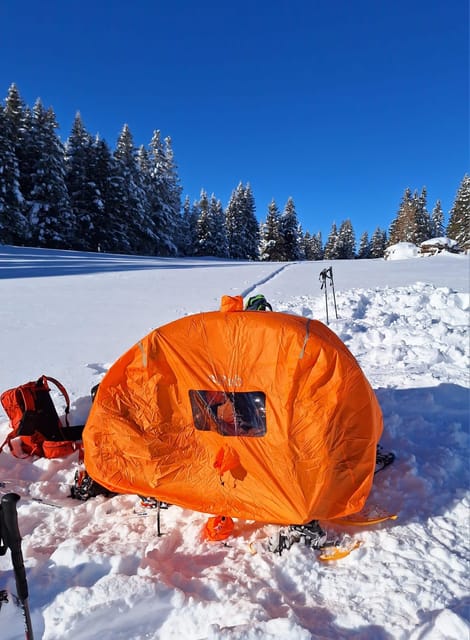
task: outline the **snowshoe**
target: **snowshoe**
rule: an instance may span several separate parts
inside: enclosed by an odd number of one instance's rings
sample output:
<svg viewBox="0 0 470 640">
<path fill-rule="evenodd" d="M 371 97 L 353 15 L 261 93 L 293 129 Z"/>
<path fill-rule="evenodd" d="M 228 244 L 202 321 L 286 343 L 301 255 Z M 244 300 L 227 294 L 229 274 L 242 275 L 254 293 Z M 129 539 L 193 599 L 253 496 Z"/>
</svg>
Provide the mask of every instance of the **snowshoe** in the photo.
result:
<svg viewBox="0 0 470 640">
<path fill-rule="evenodd" d="M 78 469 L 75 474 L 73 486 L 71 488 L 71 497 L 80 500 L 85 501 L 98 495 L 104 495 L 109 497 L 115 495 L 92 479 L 84 469 Z"/>
<path fill-rule="evenodd" d="M 140 502 L 140 506 L 144 509 L 155 509 L 159 508 L 162 509 L 166 509 L 169 507 L 169 503 L 160 501 L 153 497 L 141 496 L 139 494 Z"/>
<path fill-rule="evenodd" d="M 382 445 L 377 445 L 376 459 L 375 474 L 382 470 L 386 467 L 393 463 L 395 459 L 395 454 L 392 452 L 385 452 L 381 446 Z"/>
<path fill-rule="evenodd" d="M 303 525 L 293 525 L 285 527 L 280 527 L 278 531 L 269 538 L 268 545 L 269 550 L 281 555 L 283 550 L 289 550 L 294 543 L 301 542 L 310 548 L 318 550 L 322 548 L 327 542 L 327 535 L 316 520 Z"/>
</svg>

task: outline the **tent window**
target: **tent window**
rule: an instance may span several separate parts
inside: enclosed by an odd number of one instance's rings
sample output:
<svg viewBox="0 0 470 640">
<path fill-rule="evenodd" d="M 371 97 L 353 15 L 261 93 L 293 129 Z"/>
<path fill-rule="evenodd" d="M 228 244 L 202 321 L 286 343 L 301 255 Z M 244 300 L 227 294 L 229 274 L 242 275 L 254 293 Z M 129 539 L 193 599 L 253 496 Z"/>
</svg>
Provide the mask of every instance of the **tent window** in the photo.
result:
<svg viewBox="0 0 470 640">
<path fill-rule="evenodd" d="M 200 390 L 190 390 L 189 395 L 193 418 L 196 429 L 206 431 L 215 431 L 224 436 L 255 437 L 263 437 L 266 432 L 266 419 L 265 396 L 264 392 L 231 392 Z"/>
</svg>

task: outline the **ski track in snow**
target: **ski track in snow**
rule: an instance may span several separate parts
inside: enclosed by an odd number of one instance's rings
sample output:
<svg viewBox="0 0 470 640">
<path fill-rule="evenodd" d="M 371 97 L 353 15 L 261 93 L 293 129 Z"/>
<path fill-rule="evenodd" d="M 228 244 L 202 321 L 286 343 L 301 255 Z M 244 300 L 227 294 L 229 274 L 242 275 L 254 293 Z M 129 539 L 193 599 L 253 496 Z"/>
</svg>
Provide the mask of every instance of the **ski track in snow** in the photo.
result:
<svg viewBox="0 0 470 640">
<path fill-rule="evenodd" d="M 32 462 L 3 454 L 2 473 L 9 478 L 22 478 L 20 516 L 34 626 L 42 640 L 117 640 L 175 640 L 179 638 L 221 640 L 319 639 L 416 640 L 465 640 L 470 634 L 469 562 L 469 387 L 468 294 L 420 282 L 402 287 L 346 290 L 337 296 L 338 320 L 330 307 L 330 327 L 355 355 L 379 398 L 384 416 L 383 446 L 397 453 L 395 464 L 378 474 L 368 502 L 399 515 L 398 520 L 361 529 L 323 524 L 331 530 L 363 540 L 363 546 L 341 562 L 322 565 L 308 548 L 297 545 L 280 556 L 261 551 L 261 545 L 271 527 L 240 521 L 228 545 L 204 543 L 200 535 L 207 516 L 173 506 L 162 512 L 162 537 L 156 537 L 156 516 L 133 517 L 134 496 L 98 497 L 83 504 L 67 498 L 77 459 Z M 285 296 L 275 309 L 318 319 L 325 317 L 325 302 L 323 296 Z M 293 265 L 284 265 L 241 291 L 244 297 L 296 270 Z M 13 606 L 1 611 L 2 629 L 19 626 Z M 60 510 L 27 500 L 26 484 L 30 482 L 30 494 L 64 504 Z M 91 382 L 97 383 L 112 363 L 89 363 Z M 75 402 L 71 418 L 85 417 L 91 401 L 83 396 Z M 0 558 L 0 567 L 11 591 L 15 590 L 9 559 Z M 249 550 L 249 543 L 259 550 L 253 555 Z M 19 637 L 12 632 L 4 640 Z"/>
<path fill-rule="evenodd" d="M 247 298 L 251 293 L 261 286 L 270 282 L 274 279 L 286 269 L 296 264 L 297 263 L 287 263 L 277 269 L 265 277 L 259 280 L 247 288 L 243 290 L 240 294 L 243 298 Z"/>
</svg>

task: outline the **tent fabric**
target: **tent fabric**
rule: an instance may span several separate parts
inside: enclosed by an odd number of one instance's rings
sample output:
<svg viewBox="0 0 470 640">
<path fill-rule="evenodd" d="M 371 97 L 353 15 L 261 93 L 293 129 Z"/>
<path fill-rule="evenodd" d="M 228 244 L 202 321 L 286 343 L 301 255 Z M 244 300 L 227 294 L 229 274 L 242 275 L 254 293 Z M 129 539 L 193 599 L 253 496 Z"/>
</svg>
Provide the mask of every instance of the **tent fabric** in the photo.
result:
<svg viewBox="0 0 470 640">
<path fill-rule="evenodd" d="M 222 310 L 188 316 L 155 329 L 135 345 L 110 368 L 100 385 L 83 433 L 85 465 L 92 478 L 113 492 L 143 495 L 205 513 L 280 524 L 306 523 L 313 519 L 331 519 L 356 513 L 363 507 L 372 486 L 377 445 L 382 432 L 382 414 L 373 391 L 358 364 L 341 340 L 321 322 L 281 312 L 245 311 L 236 296 L 222 299 Z"/>
</svg>

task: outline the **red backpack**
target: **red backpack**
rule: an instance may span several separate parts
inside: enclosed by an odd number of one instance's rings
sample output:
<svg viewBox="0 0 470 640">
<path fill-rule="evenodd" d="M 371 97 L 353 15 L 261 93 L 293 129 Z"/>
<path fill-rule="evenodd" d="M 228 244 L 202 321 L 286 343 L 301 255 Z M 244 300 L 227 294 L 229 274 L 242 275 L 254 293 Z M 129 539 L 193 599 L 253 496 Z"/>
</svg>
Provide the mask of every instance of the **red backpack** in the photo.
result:
<svg viewBox="0 0 470 640">
<path fill-rule="evenodd" d="M 43 375 L 37 380 L 3 392 L 0 397 L 0 401 L 10 420 L 11 431 L 0 448 L 0 453 L 7 443 L 14 457 L 22 457 L 35 456 L 49 458 L 55 458 L 64 457 L 81 448 L 81 438 L 84 425 L 71 427 L 68 420 L 70 405 L 68 393 L 61 383 L 54 378 Z M 48 382 L 52 383 L 57 387 L 64 397 L 66 402 L 65 413 L 65 427 L 61 422 L 51 397 Z M 18 448 L 13 446 L 12 441 L 19 437 L 21 450 L 24 455 L 18 455 Z"/>
</svg>

